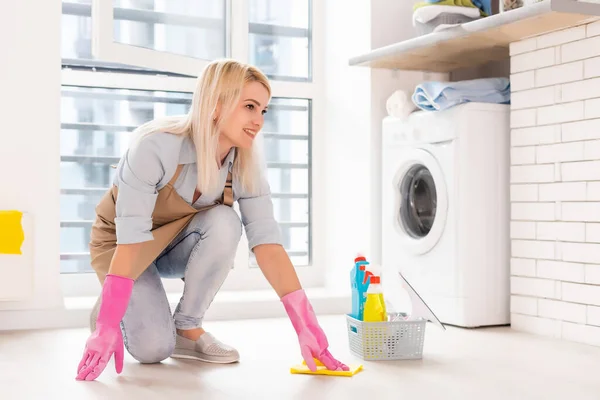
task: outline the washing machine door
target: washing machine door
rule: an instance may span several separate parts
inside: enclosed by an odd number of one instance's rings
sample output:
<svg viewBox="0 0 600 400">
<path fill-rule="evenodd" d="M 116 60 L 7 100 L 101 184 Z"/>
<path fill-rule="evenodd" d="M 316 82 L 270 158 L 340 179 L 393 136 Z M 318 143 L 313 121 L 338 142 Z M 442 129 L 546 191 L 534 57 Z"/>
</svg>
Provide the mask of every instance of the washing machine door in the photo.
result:
<svg viewBox="0 0 600 400">
<path fill-rule="evenodd" d="M 438 242 L 444 230 L 447 216 L 447 191 L 443 173 L 436 159 L 428 152 L 422 149 L 409 149 L 401 157 L 401 162 L 392 182 L 394 197 L 393 224 L 400 237 L 401 244 L 405 250 L 415 254 L 423 254 L 429 252 Z"/>
</svg>

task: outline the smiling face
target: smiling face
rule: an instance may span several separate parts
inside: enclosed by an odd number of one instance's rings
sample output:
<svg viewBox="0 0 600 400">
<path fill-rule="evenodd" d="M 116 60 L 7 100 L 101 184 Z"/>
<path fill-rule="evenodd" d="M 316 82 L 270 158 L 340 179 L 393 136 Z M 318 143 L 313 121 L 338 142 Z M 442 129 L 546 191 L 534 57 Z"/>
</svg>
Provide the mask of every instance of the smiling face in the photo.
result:
<svg viewBox="0 0 600 400">
<path fill-rule="evenodd" d="M 221 127 L 220 145 L 226 147 L 231 147 L 250 148 L 256 136 L 262 128 L 264 123 L 264 115 L 266 112 L 269 99 L 269 93 L 265 87 L 259 82 L 253 81 L 245 85 L 241 93 L 239 102 L 232 111 L 229 117 Z"/>
</svg>

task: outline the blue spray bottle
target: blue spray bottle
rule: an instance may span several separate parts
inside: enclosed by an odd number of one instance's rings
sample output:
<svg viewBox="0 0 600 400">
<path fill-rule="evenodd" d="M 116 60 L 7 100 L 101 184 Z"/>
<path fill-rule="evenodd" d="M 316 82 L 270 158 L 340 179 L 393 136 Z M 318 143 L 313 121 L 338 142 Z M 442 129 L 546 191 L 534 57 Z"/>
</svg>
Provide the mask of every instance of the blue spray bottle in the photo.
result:
<svg viewBox="0 0 600 400">
<path fill-rule="evenodd" d="M 354 266 L 351 271 L 352 299 L 352 317 L 358 320 L 363 320 L 364 305 L 366 297 L 366 293 L 369 284 L 369 280 L 364 280 L 366 267 L 369 263 L 364 256 L 357 256 L 354 261 Z"/>
</svg>

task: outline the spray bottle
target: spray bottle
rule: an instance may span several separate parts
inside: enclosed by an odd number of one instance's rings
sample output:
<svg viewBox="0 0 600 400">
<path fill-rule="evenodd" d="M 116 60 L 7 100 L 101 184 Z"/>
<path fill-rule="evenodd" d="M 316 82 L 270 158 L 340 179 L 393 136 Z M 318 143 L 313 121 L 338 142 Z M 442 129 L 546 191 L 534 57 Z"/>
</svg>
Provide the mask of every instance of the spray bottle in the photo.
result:
<svg viewBox="0 0 600 400">
<path fill-rule="evenodd" d="M 352 268 L 350 277 L 352 290 L 352 317 L 358 320 L 362 320 L 365 301 L 367 297 L 365 297 L 368 285 L 368 282 L 364 280 L 365 274 L 365 268 L 369 263 L 364 256 L 358 255 L 354 261 L 354 267 Z"/>
<path fill-rule="evenodd" d="M 379 272 L 376 268 L 372 267 L 373 271 L 367 270 L 365 274 L 365 281 L 369 281 L 364 308 L 364 316 L 363 320 L 366 322 L 378 322 L 387 321 L 387 313 L 383 291 L 381 285 L 381 277 Z"/>
</svg>

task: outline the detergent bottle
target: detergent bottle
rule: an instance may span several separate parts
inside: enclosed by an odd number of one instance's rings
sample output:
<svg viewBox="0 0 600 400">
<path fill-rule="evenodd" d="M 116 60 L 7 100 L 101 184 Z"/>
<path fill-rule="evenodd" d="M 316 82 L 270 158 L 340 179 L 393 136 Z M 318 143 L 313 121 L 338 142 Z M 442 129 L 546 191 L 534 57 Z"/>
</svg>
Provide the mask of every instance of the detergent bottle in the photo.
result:
<svg viewBox="0 0 600 400">
<path fill-rule="evenodd" d="M 381 286 L 381 279 L 379 275 L 375 275 L 372 271 L 366 271 L 365 280 L 370 281 L 366 295 L 366 299 L 364 307 L 364 315 L 363 320 L 366 322 L 380 322 L 387 321 L 387 314 L 383 292 Z"/>
<path fill-rule="evenodd" d="M 382 274 L 381 270 L 378 266 L 367 264 L 364 279 L 367 283 L 367 287 L 369 281 L 366 276 L 371 276 L 373 275 L 379 277 L 380 299 L 382 305 L 384 310 L 384 315 L 387 320 L 387 314 L 386 303 L 384 298 L 382 282 Z M 366 300 L 366 292 L 365 294 L 365 302 Z"/>
<path fill-rule="evenodd" d="M 368 284 L 364 279 L 366 267 L 369 263 L 364 256 L 358 255 L 354 261 L 354 267 L 352 268 L 350 277 L 352 289 L 352 317 L 359 320 L 362 320 L 365 301 L 367 297 L 365 297 Z"/>
</svg>

